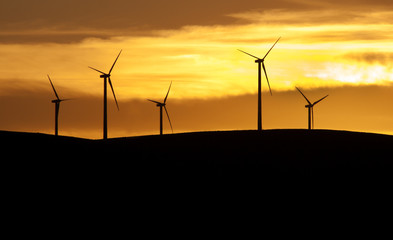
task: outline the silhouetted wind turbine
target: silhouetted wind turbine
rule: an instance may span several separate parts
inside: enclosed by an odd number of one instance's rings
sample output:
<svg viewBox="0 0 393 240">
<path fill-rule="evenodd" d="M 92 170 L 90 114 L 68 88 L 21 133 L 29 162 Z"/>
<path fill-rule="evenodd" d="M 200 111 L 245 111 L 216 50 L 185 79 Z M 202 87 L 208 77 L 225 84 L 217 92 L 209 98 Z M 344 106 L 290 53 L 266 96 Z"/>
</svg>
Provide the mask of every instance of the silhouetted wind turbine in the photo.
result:
<svg viewBox="0 0 393 240">
<path fill-rule="evenodd" d="M 58 119 L 60 104 L 60 102 L 68 100 L 71 100 L 69 99 L 60 99 L 51 80 L 51 78 L 47 75 L 54 92 L 56 97 L 56 99 L 52 100 L 52 103 L 55 103 L 55 136 L 58 136 Z"/>
<path fill-rule="evenodd" d="M 265 64 L 264 66 L 264 61 L 267 56 L 276 44 L 280 39 L 281 37 L 276 40 L 276 41 L 266 54 L 262 59 L 255 56 L 239 49 L 238 50 L 252 57 L 256 58 L 255 62 L 258 63 L 258 131 L 261 131 L 262 129 L 262 105 L 261 86 L 261 66 L 262 66 L 264 71 L 269 88 L 270 93 L 272 96 L 270 85 L 266 71 Z"/>
<path fill-rule="evenodd" d="M 300 89 L 296 87 L 296 88 L 302 95 L 308 103 L 309 104 L 304 106 L 307 108 L 308 108 L 308 128 L 309 130 L 314 129 L 314 118 L 313 107 L 318 103 L 327 97 L 329 95 L 327 95 L 322 98 L 318 100 L 313 103 L 310 102 L 307 98 L 301 91 Z"/>
<path fill-rule="evenodd" d="M 117 101 L 113 87 L 110 76 L 113 69 L 122 51 L 123 50 L 121 50 L 118 55 L 108 73 L 103 72 L 94 68 L 89 66 L 89 68 L 90 68 L 102 74 L 101 76 L 99 77 L 104 79 L 104 105 L 103 103 L 104 108 L 103 113 L 104 111 L 103 130 L 103 139 L 107 139 L 107 80 L 108 80 L 112 91 L 117 108 L 119 110 L 118 102 Z"/>
<path fill-rule="evenodd" d="M 157 107 L 160 107 L 160 135 L 164 134 L 163 133 L 163 131 L 162 108 L 164 107 L 166 114 L 168 118 L 169 122 L 172 132 L 173 134 L 173 130 L 171 122 L 166 106 L 166 102 L 171 88 L 172 82 L 171 82 L 167 93 L 165 97 L 163 102 L 160 102 L 148 99 L 146 100 L 153 102 L 154 104 L 155 102 Z"/>
</svg>

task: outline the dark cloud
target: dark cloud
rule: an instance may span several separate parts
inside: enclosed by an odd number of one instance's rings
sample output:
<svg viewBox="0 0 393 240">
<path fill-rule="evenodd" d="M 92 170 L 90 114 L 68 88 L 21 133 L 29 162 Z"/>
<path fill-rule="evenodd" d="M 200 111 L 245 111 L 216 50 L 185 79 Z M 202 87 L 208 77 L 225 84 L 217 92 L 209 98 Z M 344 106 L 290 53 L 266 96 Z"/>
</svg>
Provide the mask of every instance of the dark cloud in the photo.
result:
<svg viewBox="0 0 393 240">
<path fill-rule="evenodd" d="M 158 29 L 177 28 L 186 25 L 199 25 L 222 24 L 233 23 L 234 19 L 227 16 L 228 14 L 253 9 L 262 9 L 281 8 L 289 2 L 285 1 L 272 1 L 250 0 L 240 1 L 217 0 L 213 1 L 209 0 L 192 1 L 174 0 L 133 0 L 135 1 L 121 0 L 110 1 L 102 0 L 86 0 L 82 1 L 74 0 L 61 1 L 39 0 L 33 2 L 28 0 L 16 0 L 1 3 L 0 14 L 0 24 L 3 30 L 47 29 L 58 30 L 66 30 L 83 28 L 100 30 L 104 33 L 113 29 Z M 290 8 L 301 4 L 290 4 Z"/>
<path fill-rule="evenodd" d="M 0 2 L 0 42 L 4 43 L 71 42 L 79 41 L 87 37 L 108 38 L 123 35 L 151 35 L 151 30 L 170 29 L 176 29 L 188 25 L 216 25 L 243 24 L 253 22 L 264 22 L 268 24 L 327 23 L 340 23 L 360 20 L 371 11 L 388 10 L 393 5 L 391 1 L 376 0 L 371 3 L 367 1 L 342 1 L 334 0 L 321 2 L 317 1 L 279 0 L 274 1 L 260 0 L 205 0 L 195 1 L 173 0 L 136 0 L 132 1 L 122 0 L 109 1 L 105 0 L 61 0 L 57 1 L 45 0 L 16 0 Z M 247 12 L 270 13 L 272 10 L 275 16 L 269 18 L 241 19 L 232 14 Z M 389 22 L 391 18 L 383 20 L 376 17 L 376 21 L 384 21 Z M 288 15 L 288 12 L 292 15 L 288 18 L 282 18 L 282 14 Z"/>
</svg>

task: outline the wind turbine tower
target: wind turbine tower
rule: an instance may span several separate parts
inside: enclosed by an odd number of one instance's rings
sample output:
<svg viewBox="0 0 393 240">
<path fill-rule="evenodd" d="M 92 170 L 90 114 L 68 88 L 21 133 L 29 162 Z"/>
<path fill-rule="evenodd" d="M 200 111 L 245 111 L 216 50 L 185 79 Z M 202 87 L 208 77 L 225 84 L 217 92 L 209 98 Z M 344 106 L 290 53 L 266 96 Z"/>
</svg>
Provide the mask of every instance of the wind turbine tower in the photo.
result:
<svg viewBox="0 0 393 240">
<path fill-rule="evenodd" d="M 171 88 L 172 82 L 171 82 L 168 90 L 163 102 L 159 102 L 154 100 L 147 99 L 147 100 L 153 102 L 154 104 L 155 102 L 157 107 L 160 107 L 160 135 L 163 135 L 163 116 L 162 118 L 163 112 L 163 107 L 165 111 L 171 128 L 173 134 L 173 130 L 171 122 L 166 106 L 166 102 Z"/>
<path fill-rule="evenodd" d="M 238 49 L 240 51 L 254 58 L 256 58 L 255 63 L 258 63 L 258 116 L 257 125 L 258 131 L 261 131 L 262 129 L 262 103 L 261 84 L 261 69 L 263 68 L 265 74 L 269 89 L 271 96 L 272 94 L 272 93 L 265 66 L 264 61 L 267 56 L 276 44 L 280 39 L 281 37 L 276 40 L 276 41 L 263 58 L 260 58 L 246 52 L 242 50 Z"/>
<path fill-rule="evenodd" d="M 314 129 L 314 116 L 313 107 L 318 103 L 327 97 L 329 96 L 327 95 L 322 98 L 318 100 L 313 103 L 310 102 L 307 98 L 302 92 L 299 88 L 296 87 L 296 89 L 300 92 L 307 102 L 308 104 L 304 106 L 308 109 L 308 128 L 309 130 Z"/>
<path fill-rule="evenodd" d="M 114 98 L 118 111 L 119 109 L 119 108 L 117 100 L 115 94 L 110 76 L 113 69 L 122 51 L 123 50 L 121 50 L 118 55 L 108 73 L 106 73 L 104 72 L 89 66 L 89 68 L 90 68 L 102 74 L 99 77 L 104 79 L 104 88 L 103 113 L 103 138 L 104 140 L 107 139 L 107 82 L 109 82 Z"/>
<path fill-rule="evenodd" d="M 60 99 L 53 84 L 49 75 L 47 75 L 51 85 L 56 97 L 56 99 L 52 100 L 52 103 L 55 103 L 55 136 L 58 136 L 58 120 L 60 104 L 63 101 L 70 100 L 68 99 Z"/>
</svg>

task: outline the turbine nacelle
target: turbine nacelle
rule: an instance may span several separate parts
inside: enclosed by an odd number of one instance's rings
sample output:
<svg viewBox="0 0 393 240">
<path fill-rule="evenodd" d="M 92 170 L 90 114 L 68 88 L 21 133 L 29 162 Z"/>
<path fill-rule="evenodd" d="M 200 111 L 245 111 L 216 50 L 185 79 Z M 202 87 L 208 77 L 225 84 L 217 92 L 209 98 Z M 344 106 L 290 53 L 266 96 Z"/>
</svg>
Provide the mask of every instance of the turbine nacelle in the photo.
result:
<svg viewBox="0 0 393 240">
<path fill-rule="evenodd" d="M 263 63 L 264 61 L 264 59 L 259 59 L 255 60 L 255 63 Z"/>
<path fill-rule="evenodd" d="M 110 74 L 104 74 L 100 75 L 100 78 L 109 78 L 110 76 Z"/>
<path fill-rule="evenodd" d="M 108 78 L 110 78 L 111 74 L 110 76 L 110 72 L 108 73 L 106 73 L 102 71 L 95 68 L 89 66 L 89 68 L 98 72 L 101 73 L 100 78 L 105 78 L 103 79 Z"/>
<path fill-rule="evenodd" d="M 56 99 L 51 101 L 53 103 L 59 103 L 63 101 L 64 100 L 59 99 Z"/>
</svg>

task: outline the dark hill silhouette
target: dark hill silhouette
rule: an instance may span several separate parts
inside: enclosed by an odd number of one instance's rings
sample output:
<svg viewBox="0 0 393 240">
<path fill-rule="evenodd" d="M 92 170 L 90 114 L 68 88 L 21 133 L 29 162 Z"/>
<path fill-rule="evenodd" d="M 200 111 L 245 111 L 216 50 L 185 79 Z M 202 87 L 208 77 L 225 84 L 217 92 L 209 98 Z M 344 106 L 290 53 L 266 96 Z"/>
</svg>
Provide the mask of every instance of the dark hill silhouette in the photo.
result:
<svg viewBox="0 0 393 240">
<path fill-rule="evenodd" d="M 378 134 L 342 131 L 324 130 L 295 130 L 236 131 L 202 132 L 120 138 L 110 139 L 106 141 L 85 139 L 34 133 L 0 132 L 3 154 L 9 164 L 25 169 L 28 176 L 32 171 L 43 175 L 52 174 L 57 178 L 63 174 L 71 174 L 77 178 L 111 176 L 116 177 L 130 177 L 134 178 L 150 176 L 149 180 L 162 179 L 175 179 L 179 177 L 190 179 L 216 178 L 225 179 L 262 179 L 280 176 L 287 178 L 292 177 L 351 176 L 384 176 L 392 170 L 393 164 L 392 158 L 393 142 L 393 136 Z"/>
<path fill-rule="evenodd" d="M 7 202 L 3 205 L 12 210 L 11 218 L 25 217 L 33 230 L 38 216 L 48 216 L 49 225 L 56 229 L 60 222 L 78 223 L 82 226 L 99 224 L 106 218 L 105 225 L 128 226 L 128 219 L 135 219 L 141 229 L 147 228 L 142 224 L 150 221 L 153 216 L 161 215 L 160 223 L 175 212 L 190 216 L 200 216 L 204 219 L 213 212 L 223 216 L 231 216 L 238 210 L 253 213 L 258 209 L 272 217 L 282 219 L 283 213 L 299 217 L 308 212 L 323 217 L 330 215 L 339 220 L 335 214 L 351 211 L 357 216 L 364 213 L 364 207 L 379 208 L 382 213 L 387 205 L 380 204 L 390 195 L 393 168 L 392 157 L 393 136 L 354 132 L 323 130 L 266 130 L 262 132 L 245 131 L 202 132 L 109 139 L 105 141 L 31 133 L 24 133 L 0 131 L 2 158 L 3 195 Z M 50 222 L 55 215 L 58 220 Z"/>
</svg>

